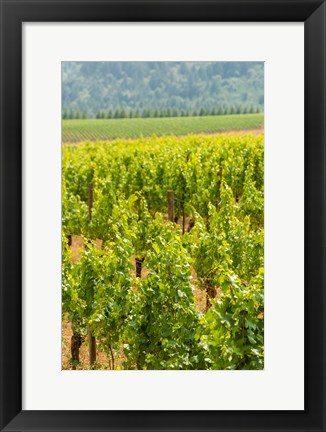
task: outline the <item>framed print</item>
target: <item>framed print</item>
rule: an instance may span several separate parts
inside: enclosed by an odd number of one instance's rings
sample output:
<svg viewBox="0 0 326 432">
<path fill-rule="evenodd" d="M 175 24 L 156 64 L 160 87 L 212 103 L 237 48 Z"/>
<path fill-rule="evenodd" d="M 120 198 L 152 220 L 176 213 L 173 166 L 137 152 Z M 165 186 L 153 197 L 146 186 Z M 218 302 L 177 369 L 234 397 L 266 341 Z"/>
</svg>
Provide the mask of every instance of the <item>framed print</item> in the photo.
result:
<svg viewBox="0 0 326 432">
<path fill-rule="evenodd" d="M 325 430 L 325 422 L 324 169 L 325 118 L 325 5 L 323 1 L 150 2 L 31 1 L 17 2 L 1 0 L 1 340 L 1 430 L 265 430 Z"/>
<path fill-rule="evenodd" d="M 233 366 L 235 370 L 225 374 L 225 370 L 216 371 L 216 355 L 212 354 L 212 364 L 202 366 L 195 357 L 193 359 L 192 348 L 190 352 L 189 339 L 184 341 L 185 361 L 189 359 L 189 364 L 179 364 L 177 370 L 165 370 L 164 368 L 173 366 L 165 363 L 168 360 L 161 348 L 163 344 L 174 342 L 177 336 L 173 332 L 169 335 L 171 321 L 175 326 L 179 320 L 168 320 L 164 332 L 167 335 L 160 338 L 162 325 L 158 325 L 156 343 L 162 342 L 162 345 L 155 345 L 156 353 L 152 363 L 146 360 L 149 351 L 147 344 L 148 338 L 145 338 L 142 350 L 145 360 L 138 360 L 138 364 L 123 364 L 122 345 L 127 344 L 132 347 L 127 319 L 121 317 L 124 322 L 120 329 L 115 335 L 117 336 L 111 354 L 109 346 L 104 346 L 103 335 L 96 333 L 102 327 L 94 322 L 93 331 L 97 343 L 98 362 L 93 365 L 96 370 L 88 371 L 87 359 L 89 358 L 87 351 L 89 345 L 86 339 L 86 330 L 80 324 L 81 336 L 84 338 L 80 347 L 80 363 L 74 364 L 78 360 L 77 355 L 73 359 L 71 353 L 72 335 L 75 340 L 77 315 L 72 315 L 70 310 L 67 315 L 66 309 L 70 302 L 66 296 L 74 285 L 69 283 L 68 290 L 63 293 L 63 350 L 59 344 L 52 343 L 44 349 L 46 341 L 60 341 L 61 334 L 56 332 L 60 329 L 60 323 L 53 325 L 61 315 L 61 298 L 56 287 L 60 285 L 60 271 L 58 267 L 61 261 L 60 237 L 54 236 L 53 240 L 49 234 L 47 237 L 49 247 L 47 249 L 51 256 L 46 256 L 45 252 L 39 257 L 40 262 L 33 259 L 35 251 L 28 248 L 38 244 L 27 239 L 25 291 L 26 303 L 23 312 L 27 318 L 25 352 L 23 353 L 25 373 L 25 393 L 26 408 L 31 410 L 36 407 L 66 409 L 67 406 L 75 409 L 91 409 L 91 403 L 95 409 L 120 408 L 120 398 L 115 396 L 118 393 L 123 395 L 126 408 L 141 409 L 144 403 L 148 409 L 175 409 L 177 406 L 186 410 L 204 408 L 215 409 L 217 403 L 221 409 L 251 409 L 254 406 L 258 409 L 284 409 L 284 406 L 299 410 L 303 405 L 303 344 L 300 343 L 304 323 L 298 319 L 300 309 L 303 312 L 303 273 L 297 270 L 297 263 L 303 259 L 303 235 L 298 235 L 298 232 L 303 233 L 303 216 L 302 215 L 303 197 L 298 194 L 303 190 L 296 185 L 303 184 L 303 73 L 298 73 L 301 70 L 303 72 L 303 26 L 300 24 L 277 26 L 277 43 L 274 25 L 237 24 L 218 25 L 182 24 L 169 25 L 168 35 L 164 24 L 159 25 L 137 23 L 137 31 L 135 32 L 135 24 L 103 25 L 89 23 L 86 28 L 83 24 L 76 25 L 61 25 L 60 28 L 53 23 L 47 30 L 43 26 L 26 23 L 23 28 L 24 40 L 26 41 L 23 68 L 26 81 L 25 88 L 32 95 L 32 98 L 23 92 L 26 101 L 26 135 L 24 134 L 27 151 L 26 155 L 25 173 L 30 172 L 32 177 L 26 175 L 26 223 L 28 226 L 25 231 L 27 236 L 36 237 L 39 231 L 60 232 L 61 160 L 66 192 L 69 191 L 69 196 L 73 186 L 72 198 L 62 200 L 63 226 L 71 223 L 70 213 L 68 203 L 75 200 L 78 195 L 85 200 L 81 203 L 81 229 L 89 229 L 83 226 L 88 219 L 88 209 L 85 216 L 85 204 L 88 206 L 88 184 L 92 182 L 90 178 L 85 180 L 77 173 L 90 169 L 87 163 L 74 163 L 69 151 L 78 152 L 84 148 L 80 145 L 77 146 L 66 144 L 63 136 L 62 157 L 59 144 L 60 141 L 60 132 L 55 126 L 61 122 L 59 97 L 67 72 L 71 66 L 91 72 L 92 68 L 108 68 L 114 73 L 114 69 L 125 68 L 139 71 L 139 67 L 146 68 L 154 67 L 157 69 L 164 67 L 167 77 L 172 69 L 173 73 L 182 73 L 182 66 L 186 66 L 186 71 L 196 66 L 196 70 L 202 71 L 203 66 L 209 74 L 209 68 L 223 67 L 236 69 L 238 67 L 258 68 L 262 77 L 262 58 L 264 59 L 264 74 L 271 77 L 281 73 L 283 77 L 288 77 L 282 81 L 287 83 L 286 89 L 282 89 L 281 84 L 274 79 L 273 82 L 277 83 L 277 88 L 271 88 L 271 78 L 267 82 L 264 91 L 266 95 L 265 112 L 273 112 L 273 115 L 267 115 L 266 127 L 266 139 L 264 141 L 265 160 L 266 160 L 265 177 L 266 177 L 265 198 L 266 205 L 271 208 L 266 212 L 265 254 L 271 257 L 266 261 L 265 271 L 264 296 L 266 297 L 266 310 L 269 308 L 278 312 L 265 314 L 266 329 L 264 345 L 266 345 L 266 368 L 258 370 L 247 370 L 245 374 L 242 370 L 251 366 L 247 364 Z M 138 205 L 138 193 L 146 199 L 147 207 L 141 211 L 146 217 L 148 229 L 166 229 L 167 221 L 167 193 L 169 189 L 175 191 L 175 217 L 179 211 L 179 221 L 174 226 L 177 243 L 179 235 L 181 240 L 189 239 L 189 245 L 197 247 L 201 245 L 191 239 L 198 227 L 182 234 L 183 216 L 177 200 L 181 196 L 180 185 L 183 184 L 183 179 L 179 183 L 178 176 L 170 175 L 165 166 L 179 168 L 181 173 L 184 165 L 182 145 L 190 145 L 175 136 L 171 150 L 160 156 L 161 177 L 157 182 L 161 186 L 153 190 L 150 172 L 155 173 L 159 163 L 155 162 L 154 141 L 152 137 L 142 137 L 142 144 L 136 139 L 137 152 L 151 142 L 151 160 L 146 162 L 146 173 L 140 171 L 141 167 L 129 169 L 137 163 L 137 157 L 131 159 L 135 161 L 128 164 L 128 170 L 120 168 L 113 174 L 118 188 L 124 187 L 118 172 L 125 172 L 124 177 L 128 178 L 128 171 L 131 175 L 126 183 L 131 187 L 136 187 L 136 200 L 134 200 L 135 193 L 128 194 L 128 200 L 134 206 Z M 194 164 L 194 157 L 190 157 L 187 164 L 188 173 L 192 172 L 185 183 L 189 185 L 188 194 L 185 208 L 185 216 L 191 216 L 191 207 L 197 209 L 200 202 L 200 217 L 208 217 L 206 204 L 213 201 L 212 206 L 217 204 L 219 190 L 220 166 L 226 172 L 223 177 L 228 177 L 228 183 L 233 182 L 228 191 L 233 190 L 235 184 L 228 173 L 229 168 L 221 164 L 212 162 L 211 150 L 209 152 L 209 158 L 201 148 L 206 146 L 211 149 L 212 137 L 197 138 L 190 151 L 193 155 L 195 145 L 198 147 L 197 160 L 199 153 L 202 161 L 207 160 L 204 166 L 208 167 L 194 173 L 199 181 L 190 181 L 195 178 L 192 170 L 198 165 Z M 116 244 L 116 238 L 112 238 L 109 232 L 110 226 L 116 225 L 111 218 L 113 215 L 110 205 L 105 205 L 108 201 L 114 203 L 114 207 L 123 203 L 123 197 L 119 196 L 118 201 L 114 202 L 115 198 L 108 199 L 109 191 L 102 193 L 102 187 L 96 179 L 105 158 L 113 156 L 112 147 L 109 153 L 104 149 L 104 156 L 94 162 L 92 221 L 98 227 L 99 215 L 108 211 L 105 218 L 101 217 L 101 220 L 106 219 L 104 231 L 95 234 L 72 231 L 72 245 L 70 247 L 73 251 L 77 241 L 81 245 L 81 237 L 86 235 L 88 239 L 99 237 L 102 240 L 101 251 L 104 251 L 103 240 L 111 243 L 112 252 Z M 220 119 L 227 119 L 227 116 L 185 116 L 183 120 L 181 117 L 86 119 L 88 124 L 108 125 L 190 121 L 193 128 L 195 122 L 213 120 L 215 126 Z M 144 275 L 154 271 L 161 280 L 163 275 L 160 268 L 153 268 L 153 263 L 149 266 L 149 254 L 155 252 L 153 243 L 164 241 L 165 231 L 162 232 L 163 239 L 157 239 L 157 234 L 147 230 L 146 243 L 143 243 L 140 257 L 146 259 L 141 263 L 144 268 Z M 202 314 L 207 305 L 206 287 L 193 281 L 201 270 L 194 261 L 189 266 L 192 273 L 191 285 L 194 287 L 194 297 L 202 299 L 199 310 L 197 301 L 190 300 L 189 308 L 194 302 L 196 311 Z M 125 273 L 131 274 L 130 284 L 141 284 L 150 279 L 142 277 L 140 282 L 136 281 L 136 264 L 134 258 L 138 258 L 135 250 L 139 253 L 138 244 L 132 242 L 131 258 L 126 250 L 126 265 L 131 268 Z M 278 301 L 278 290 L 282 290 L 283 319 L 287 319 L 287 306 L 289 301 L 295 312 L 292 313 L 291 330 L 288 323 L 287 332 L 291 334 L 291 340 L 286 335 L 284 329 L 278 327 L 278 323 L 281 323 L 281 306 Z M 73 62 L 85 57 L 85 45 L 89 44 L 91 36 L 95 40 L 112 40 L 116 36 L 120 41 L 119 44 L 110 46 L 92 42 L 92 56 L 87 56 L 90 62 Z M 205 388 L 206 393 L 211 395 L 207 400 L 200 401 L 192 398 L 186 386 L 197 386 L 196 382 L 199 379 Z M 285 377 L 272 362 L 278 363 L 285 354 L 289 362 L 293 356 L 296 360 L 290 372 Z M 88 384 L 83 381 L 92 377 L 92 385 L 98 389 L 91 402 L 83 399 L 83 393 L 80 388 Z M 173 301 L 168 303 L 172 307 L 177 303 L 174 296 L 179 289 L 182 292 L 188 287 L 188 271 L 181 265 L 182 281 L 176 291 L 172 291 Z M 286 254 L 289 240 L 295 246 L 294 250 L 299 252 L 298 255 L 282 256 L 279 250 L 277 254 L 269 252 L 275 248 L 278 250 L 278 244 L 282 243 L 283 251 Z M 249 142 L 252 142 L 257 153 L 258 167 L 262 165 L 262 139 L 256 135 Z M 230 202 L 231 208 L 237 213 L 245 201 L 243 195 L 239 190 L 239 200 L 234 195 Z M 196 34 L 199 32 L 206 41 L 205 49 L 202 47 L 200 53 L 194 51 L 193 46 L 196 44 Z M 40 190 L 41 187 L 51 198 L 45 207 L 44 200 L 38 200 L 38 194 L 29 194 L 30 190 Z M 62 119 L 63 135 L 66 131 L 66 125 L 72 124 L 74 126 L 85 121 L 85 119 Z M 283 222 L 288 218 L 288 222 L 280 226 L 277 222 L 277 214 L 272 212 L 281 206 L 284 209 Z M 240 53 L 238 39 L 231 36 L 241 33 L 244 46 L 252 46 L 250 54 L 242 49 Z M 295 124 L 289 124 L 290 118 L 286 108 L 289 102 L 296 100 L 291 112 L 294 114 Z M 256 241 L 262 237 L 259 223 L 254 231 L 256 240 L 252 243 L 258 246 L 257 251 L 263 251 L 259 246 L 261 243 Z M 78 271 L 72 280 L 84 277 L 84 271 L 79 271 L 79 265 L 85 261 L 74 261 L 74 270 Z M 219 134 L 214 134 L 214 138 L 223 140 L 226 144 L 231 138 L 232 146 L 236 148 L 236 140 L 240 137 L 234 134 L 235 137 L 221 138 Z M 180 350 L 167 351 L 169 361 L 179 361 Z M 28 337 L 36 332 L 43 340 L 42 353 L 39 352 L 40 346 L 35 345 L 36 339 Z M 292 200 L 289 202 L 287 194 L 284 193 L 283 182 L 294 185 L 290 187 L 292 191 Z M 189 254 L 193 260 L 197 254 L 195 249 L 192 253 L 187 245 L 187 255 L 176 247 L 180 254 L 189 260 Z M 150 30 L 154 44 L 140 42 Z M 237 57 L 238 60 L 255 59 L 258 63 L 229 63 Z M 196 184 L 207 183 L 206 192 L 203 191 L 203 198 L 201 192 L 196 192 Z M 203 339 L 200 337 L 197 344 L 195 335 L 191 340 L 201 353 Z M 243 387 L 250 388 L 250 396 L 244 400 L 240 394 Z M 214 41 L 225 37 L 229 43 L 217 48 Z M 181 40 L 178 47 L 174 41 L 181 31 L 188 43 Z M 40 396 L 46 392 L 46 387 L 51 383 L 52 391 L 46 400 Z M 32 165 L 34 160 L 40 160 L 40 153 L 47 158 L 39 163 L 37 171 Z M 233 123 L 235 119 L 246 119 L 246 114 L 234 114 L 230 116 Z M 114 379 L 117 390 L 104 397 L 108 386 L 112 388 Z M 256 41 L 258 32 L 260 36 L 260 53 L 256 54 L 257 45 L 250 41 Z M 282 395 L 277 395 L 281 378 L 283 384 L 287 383 Z M 294 153 L 296 162 L 291 168 L 291 179 L 288 179 L 288 164 L 292 163 Z M 69 34 L 73 34 L 72 51 L 67 51 Z M 120 237 L 124 245 L 129 245 L 128 234 L 124 233 Z M 76 288 L 78 301 L 83 301 L 85 295 Z M 157 137 L 157 146 L 162 149 L 164 137 Z M 146 174 L 146 190 L 138 186 Z M 47 108 L 34 115 L 34 107 L 43 106 Z M 129 232 L 135 232 L 132 220 L 128 220 Z M 39 311 L 36 317 L 32 310 L 42 299 L 38 309 Z M 118 300 L 116 317 L 120 320 L 120 300 Z M 44 135 L 47 135 L 47 152 L 44 154 Z M 209 180 L 204 173 L 207 172 L 209 176 L 213 171 L 218 174 Z M 262 93 L 262 85 L 255 81 L 255 88 Z M 109 62 L 98 63 L 98 59 L 115 60 L 113 64 Z M 214 396 L 214 390 L 217 386 L 224 391 Z M 291 61 L 285 61 L 290 48 L 292 50 Z M 158 359 L 158 352 L 163 356 L 159 360 L 164 364 L 152 364 Z M 106 188 L 108 187 L 107 176 L 105 173 L 102 179 Z M 126 298 L 126 304 L 128 308 L 133 304 L 130 297 Z M 44 361 L 40 364 L 37 362 L 37 354 L 42 355 Z M 133 32 L 133 42 L 123 36 Z M 277 172 L 277 180 L 269 177 L 269 173 Z M 222 225 L 216 234 L 219 237 L 225 229 Z M 104 360 L 103 356 L 106 350 L 109 352 L 109 360 Z M 287 119 L 286 128 L 280 129 L 284 118 Z M 242 215 L 237 214 L 236 219 L 243 225 Z M 164 161 L 166 157 L 175 162 L 166 165 Z M 262 318 L 259 318 L 258 333 L 263 325 Z M 203 328 L 202 325 L 193 325 L 196 332 Z M 64 107 L 65 90 L 62 91 L 62 100 L 63 100 L 63 116 L 65 108 Z M 262 216 L 262 205 L 258 206 L 258 216 Z M 146 64 L 145 59 L 156 60 L 158 62 Z M 194 63 L 180 63 L 180 60 L 193 60 Z M 130 214 L 139 214 L 139 209 L 132 209 Z M 283 101 L 283 112 L 278 102 L 281 97 Z M 61 387 L 60 398 L 56 398 L 58 387 Z M 207 191 L 211 190 L 212 198 L 207 199 Z M 281 63 L 282 69 L 270 69 Z M 182 300 L 191 299 L 191 293 L 187 291 L 187 297 Z M 217 63 L 216 58 L 222 59 L 227 63 Z M 258 168 L 259 178 L 263 177 L 261 168 Z M 154 319 L 158 319 L 160 308 L 154 315 Z M 242 147 L 248 140 L 241 137 Z M 122 63 L 121 59 L 129 59 L 134 61 Z M 219 206 L 219 213 L 222 215 L 224 206 Z M 143 332 L 140 329 L 136 333 L 143 338 Z M 301 126 L 296 126 L 299 118 L 302 118 Z M 35 103 L 37 98 L 44 96 L 46 98 Z M 80 185 L 80 192 L 74 192 L 77 185 Z M 255 273 L 263 266 L 253 267 Z M 108 318 L 107 310 L 100 314 Z M 74 366 L 78 370 L 78 374 L 71 371 Z M 272 285 L 278 286 L 278 290 L 271 290 Z M 138 318 L 142 318 L 135 312 L 136 325 Z M 77 247 L 87 253 L 88 248 Z M 71 325 L 73 333 L 66 333 Z M 205 272 L 200 275 L 205 283 Z M 144 300 L 139 303 L 144 306 L 148 300 Z M 53 96 L 57 102 L 49 103 Z M 42 185 L 39 184 L 38 178 L 43 178 Z M 45 43 L 48 48 L 46 53 L 43 49 Z M 123 313 L 127 318 L 134 314 Z M 33 105 L 29 107 L 28 100 L 33 101 Z M 43 323 L 41 329 L 38 323 L 40 319 Z M 122 212 L 116 209 L 115 212 L 119 216 Z M 237 164 L 243 166 L 243 158 Z M 153 222 L 153 214 L 159 218 Z M 261 352 L 258 351 L 258 358 L 262 359 Z M 62 355 L 63 365 L 58 361 Z M 278 280 L 271 282 L 271 278 L 276 277 Z M 55 45 L 51 34 L 55 34 Z M 230 167 L 236 165 L 229 160 Z M 90 77 L 87 82 L 95 83 Z M 225 152 L 228 155 L 232 154 L 232 150 Z M 182 57 L 180 57 L 180 46 L 182 47 Z M 37 121 L 37 127 L 30 127 Z M 80 205 L 73 204 L 73 210 Z M 164 319 L 170 307 L 165 310 Z M 105 166 L 113 166 L 113 161 Z M 64 227 L 64 237 L 68 236 Z M 89 284 L 76 284 L 84 287 Z M 139 290 L 146 289 L 142 284 Z M 283 155 L 281 161 L 279 157 L 280 152 Z M 246 343 L 243 345 L 249 348 L 250 344 Z M 165 302 L 171 297 L 166 295 Z M 28 47 L 32 47 L 31 56 Z M 62 69 L 62 80 L 60 80 L 60 73 Z M 72 177 L 80 180 L 68 180 Z M 111 272 L 105 272 L 104 278 Z M 261 348 L 263 341 L 261 339 L 259 345 Z M 100 145 L 93 149 L 100 150 Z M 254 159 L 252 162 L 257 167 L 257 164 Z M 70 59 L 61 63 L 62 59 Z M 288 271 L 295 267 L 296 271 Z M 214 249 L 215 242 L 210 246 Z M 215 267 L 216 259 L 212 260 Z M 69 165 L 69 170 L 63 167 Z M 288 227 L 291 222 L 291 232 Z M 146 225 L 141 225 L 143 231 Z M 286 231 L 282 233 L 281 226 Z M 165 274 L 164 279 L 169 284 Z M 153 298 L 148 303 L 153 304 Z M 162 79 L 159 89 L 164 82 Z M 141 173 L 133 176 L 134 172 Z M 287 45 L 283 39 L 287 38 Z M 162 60 L 169 60 L 162 64 Z M 142 91 L 148 95 L 149 91 Z M 205 98 L 206 105 L 209 98 Z M 247 276 L 243 278 L 245 284 Z M 246 381 L 250 380 L 250 387 Z M 172 138 L 169 134 L 169 143 Z M 177 143 L 177 152 L 174 150 Z M 45 169 L 46 173 L 39 172 Z M 163 214 L 163 223 L 160 222 Z M 50 230 L 49 223 L 53 224 Z M 61 369 L 64 368 L 64 373 L 61 373 Z M 242 173 L 245 171 L 240 169 L 239 172 Z M 302 91 L 298 92 L 301 85 Z M 277 171 L 272 167 L 277 166 Z M 234 77 L 231 77 L 235 85 Z M 66 173 L 69 173 L 69 177 L 66 177 Z M 49 263 L 57 263 L 50 266 Z M 160 34 L 165 36 L 161 39 Z M 198 92 L 201 97 L 202 91 Z M 141 399 L 139 389 L 141 388 Z M 200 76 L 196 80 L 198 83 Z M 68 385 L 67 390 L 63 390 Z"/>
</svg>

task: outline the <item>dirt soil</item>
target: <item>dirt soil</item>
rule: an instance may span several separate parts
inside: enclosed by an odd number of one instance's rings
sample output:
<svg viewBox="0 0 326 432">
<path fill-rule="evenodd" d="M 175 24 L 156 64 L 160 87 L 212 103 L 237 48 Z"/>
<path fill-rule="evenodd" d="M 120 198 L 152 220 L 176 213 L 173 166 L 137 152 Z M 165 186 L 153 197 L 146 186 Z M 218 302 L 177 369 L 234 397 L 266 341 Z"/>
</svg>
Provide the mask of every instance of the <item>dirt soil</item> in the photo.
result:
<svg viewBox="0 0 326 432">
<path fill-rule="evenodd" d="M 241 135 L 250 134 L 259 135 L 264 134 L 264 128 L 258 128 L 254 129 L 250 129 L 234 130 L 229 130 L 220 132 L 208 133 L 210 132 L 204 133 L 199 133 L 195 135 L 198 135 L 208 136 L 225 135 Z"/>
</svg>

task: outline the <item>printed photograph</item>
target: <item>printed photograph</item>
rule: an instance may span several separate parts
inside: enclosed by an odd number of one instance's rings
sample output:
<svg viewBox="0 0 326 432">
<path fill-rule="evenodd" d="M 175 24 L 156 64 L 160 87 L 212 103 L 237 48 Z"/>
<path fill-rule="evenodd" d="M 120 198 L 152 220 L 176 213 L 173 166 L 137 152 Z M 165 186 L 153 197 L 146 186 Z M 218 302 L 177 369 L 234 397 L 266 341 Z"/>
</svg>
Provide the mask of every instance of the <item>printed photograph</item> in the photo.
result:
<svg viewBox="0 0 326 432">
<path fill-rule="evenodd" d="M 67 62 L 62 62 L 62 370 L 264 370 L 264 62 L 142 62 Z"/>
</svg>

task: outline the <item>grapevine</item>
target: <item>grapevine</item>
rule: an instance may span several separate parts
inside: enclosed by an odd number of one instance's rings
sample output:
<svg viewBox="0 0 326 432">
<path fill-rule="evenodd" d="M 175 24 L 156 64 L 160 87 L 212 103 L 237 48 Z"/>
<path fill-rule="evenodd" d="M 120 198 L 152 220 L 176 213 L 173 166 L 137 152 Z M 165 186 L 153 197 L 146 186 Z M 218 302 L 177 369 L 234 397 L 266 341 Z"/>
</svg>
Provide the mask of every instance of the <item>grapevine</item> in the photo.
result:
<svg viewBox="0 0 326 432">
<path fill-rule="evenodd" d="M 115 369 L 263 369 L 264 362 L 264 136 L 247 135 L 217 136 L 155 137 L 92 143 L 88 142 L 63 146 L 62 195 L 62 312 L 71 324 L 73 335 L 81 343 L 87 344 L 87 332 L 96 338 L 96 347 L 107 355 L 109 368 Z M 173 191 L 175 204 L 173 221 L 168 218 L 167 191 Z M 75 238 L 81 239 L 82 248 L 76 252 Z M 76 353 L 71 362 L 74 367 L 78 367 L 78 357 Z M 89 184 L 93 192 L 91 206 L 89 199 Z M 200 305 L 199 296 L 204 296 L 204 305 Z M 78 255 L 78 259 L 72 259 L 72 250 Z"/>
</svg>

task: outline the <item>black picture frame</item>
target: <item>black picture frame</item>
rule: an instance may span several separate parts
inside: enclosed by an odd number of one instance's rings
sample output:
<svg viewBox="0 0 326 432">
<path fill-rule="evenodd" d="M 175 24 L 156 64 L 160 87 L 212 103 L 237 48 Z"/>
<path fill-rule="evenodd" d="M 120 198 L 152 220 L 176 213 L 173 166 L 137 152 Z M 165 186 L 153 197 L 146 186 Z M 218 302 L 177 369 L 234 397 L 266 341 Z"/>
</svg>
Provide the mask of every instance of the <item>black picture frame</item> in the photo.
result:
<svg viewBox="0 0 326 432">
<path fill-rule="evenodd" d="M 1 106 L 1 171 L 1 224 L 0 275 L 1 279 L 0 346 L 0 431 L 171 431 L 322 431 L 326 431 L 326 373 L 325 242 L 325 33 L 325 2 L 318 0 L 202 0 L 151 1 L 67 0 L 0 0 L 1 28 Z M 144 21 L 256 22 L 304 22 L 305 66 L 305 257 L 305 411 L 22 411 L 22 22 L 81 22 L 128 21 Z"/>
</svg>

